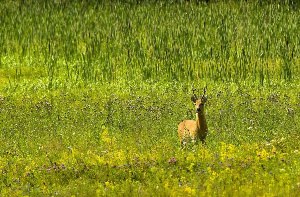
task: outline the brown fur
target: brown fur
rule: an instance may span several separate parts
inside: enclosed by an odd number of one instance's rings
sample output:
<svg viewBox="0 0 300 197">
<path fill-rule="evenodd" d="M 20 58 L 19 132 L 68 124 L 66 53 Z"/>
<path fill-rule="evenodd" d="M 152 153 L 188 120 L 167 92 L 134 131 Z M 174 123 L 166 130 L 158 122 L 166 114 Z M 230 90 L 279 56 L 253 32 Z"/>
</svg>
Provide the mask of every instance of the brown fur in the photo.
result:
<svg viewBox="0 0 300 197">
<path fill-rule="evenodd" d="M 181 145 L 182 145 L 187 141 L 189 140 L 196 141 L 200 138 L 201 142 L 205 143 L 205 139 L 207 135 L 208 131 L 208 129 L 205 117 L 204 109 L 204 105 L 207 99 L 204 95 L 200 98 L 197 98 L 195 94 L 191 99 L 195 106 L 196 112 L 196 120 L 185 120 L 181 122 L 178 126 L 178 134 L 180 141 Z"/>
</svg>

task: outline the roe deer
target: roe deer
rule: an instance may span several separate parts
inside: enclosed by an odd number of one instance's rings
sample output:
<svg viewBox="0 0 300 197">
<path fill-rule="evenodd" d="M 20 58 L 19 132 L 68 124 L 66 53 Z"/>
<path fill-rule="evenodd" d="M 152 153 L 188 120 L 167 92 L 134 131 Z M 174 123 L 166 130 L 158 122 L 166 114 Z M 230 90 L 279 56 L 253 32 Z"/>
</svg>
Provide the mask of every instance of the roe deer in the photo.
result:
<svg viewBox="0 0 300 197">
<path fill-rule="evenodd" d="M 200 97 L 198 98 L 194 92 L 196 90 L 193 90 L 193 95 L 190 100 L 194 103 L 196 111 L 196 120 L 185 120 L 181 122 L 178 126 L 178 135 L 180 140 L 180 144 L 183 145 L 186 143 L 186 140 L 190 140 L 195 141 L 198 139 L 200 139 L 202 143 L 205 143 L 205 139 L 207 135 L 208 131 L 207 123 L 206 122 L 204 109 L 204 105 L 207 100 L 207 96 L 205 95 L 206 91 L 206 86 L 204 89 L 204 94 Z"/>
</svg>

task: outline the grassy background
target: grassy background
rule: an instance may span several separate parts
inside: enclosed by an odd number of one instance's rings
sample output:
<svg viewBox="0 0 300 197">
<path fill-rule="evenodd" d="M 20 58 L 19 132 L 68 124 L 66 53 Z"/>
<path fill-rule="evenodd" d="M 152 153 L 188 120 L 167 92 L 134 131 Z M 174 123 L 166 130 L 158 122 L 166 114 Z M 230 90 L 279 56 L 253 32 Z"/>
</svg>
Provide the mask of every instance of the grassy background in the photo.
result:
<svg viewBox="0 0 300 197">
<path fill-rule="evenodd" d="M 0 12 L 0 171 L 0 195 L 61 196 L 122 196 L 158 196 L 256 195 L 288 195 L 295 196 L 300 193 L 299 112 L 300 103 L 299 80 L 299 9 L 293 1 L 268 3 L 256 2 L 205 3 L 181 2 L 105 2 L 79 2 L 53 1 L 49 2 L 23 1 L 1 1 Z M 209 130 L 206 147 L 198 143 L 180 150 L 176 128 L 181 120 L 194 118 L 194 111 L 190 99 L 191 89 L 196 87 L 200 93 L 204 85 L 208 86 L 208 99 L 206 113 Z"/>
<path fill-rule="evenodd" d="M 40 2 L 32 1 L 4 1 L 0 8 L 2 25 L 0 29 L 1 45 L 1 54 L 0 68 L 7 69 L 0 73 L 6 80 L 14 78 L 33 81 L 42 78 L 47 81 L 49 88 L 66 82 L 77 83 L 83 81 L 87 83 L 96 82 L 126 80 L 169 80 L 190 81 L 208 79 L 223 81 L 239 81 L 244 80 L 258 82 L 262 84 L 276 80 L 292 80 L 298 76 L 299 70 L 299 50 L 300 42 L 298 34 L 299 18 L 299 11 L 296 4 L 278 3 L 241 2 L 200 4 L 184 2 L 180 3 L 147 3 L 135 4 L 115 2 L 110 3 L 84 2 L 76 2 L 70 3 L 63 1 Z"/>
</svg>

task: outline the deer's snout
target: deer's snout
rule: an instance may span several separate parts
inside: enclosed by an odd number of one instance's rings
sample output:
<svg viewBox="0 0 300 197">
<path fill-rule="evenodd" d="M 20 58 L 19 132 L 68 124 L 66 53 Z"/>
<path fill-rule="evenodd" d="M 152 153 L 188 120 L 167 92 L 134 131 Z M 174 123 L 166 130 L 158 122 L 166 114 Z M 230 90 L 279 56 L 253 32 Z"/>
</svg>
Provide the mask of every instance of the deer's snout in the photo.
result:
<svg viewBox="0 0 300 197">
<path fill-rule="evenodd" d="M 204 106 L 204 104 L 202 103 L 198 104 L 200 105 L 196 105 L 197 107 L 196 106 L 196 111 L 197 113 L 202 112 L 202 110 Z"/>
</svg>

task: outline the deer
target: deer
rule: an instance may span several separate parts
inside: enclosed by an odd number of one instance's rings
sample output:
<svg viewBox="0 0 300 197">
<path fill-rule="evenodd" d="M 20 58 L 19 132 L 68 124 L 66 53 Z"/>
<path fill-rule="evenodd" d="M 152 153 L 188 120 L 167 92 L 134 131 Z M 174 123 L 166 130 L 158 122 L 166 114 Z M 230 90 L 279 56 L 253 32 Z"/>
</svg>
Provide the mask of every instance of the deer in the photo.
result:
<svg viewBox="0 0 300 197">
<path fill-rule="evenodd" d="M 184 120 L 178 124 L 178 134 L 181 146 L 183 146 L 188 140 L 192 140 L 192 142 L 195 142 L 200 139 L 200 141 L 204 144 L 205 144 L 205 140 L 208 132 L 208 127 L 206 121 L 204 107 L 207 100 L 206 91 L 207 88 L 205 86 L 203 95 L 201 97 L 197 97 L 195 93 L 195 89 L 193 89 L 193 94 L 190 100 L 194 103 L 196 112 L 196 120 Z"/>
</svg>

